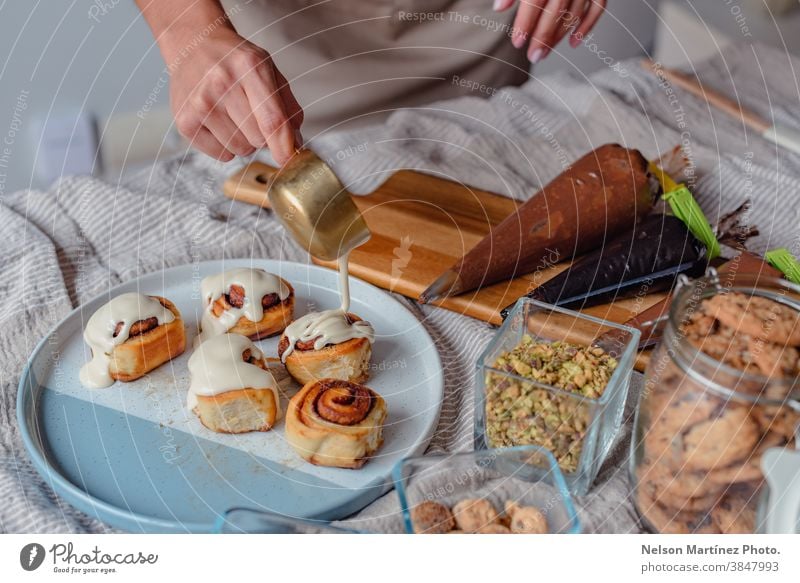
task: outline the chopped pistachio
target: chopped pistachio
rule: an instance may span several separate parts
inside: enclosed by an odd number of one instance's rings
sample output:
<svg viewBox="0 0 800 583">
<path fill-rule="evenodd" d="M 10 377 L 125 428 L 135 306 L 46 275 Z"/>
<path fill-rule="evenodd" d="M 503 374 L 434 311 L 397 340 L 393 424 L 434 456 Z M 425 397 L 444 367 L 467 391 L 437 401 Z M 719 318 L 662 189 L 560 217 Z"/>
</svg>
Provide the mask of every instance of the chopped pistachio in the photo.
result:
<svg viewBox="0 0 800 583">
<path fill-rule="evenodd" d="M 580 400 L 542 388 L 531 382 L 520 381 L 503 374 L 489 372 L 486 376 L 486 428 L 488 443 L 492 447 L 538 444 L 550 449 L 563 469 L 568 472 L 577 470 L 584 435 L 591 420 L 589 408 Z M 516 347 L 500 355 L 493 364 L 493 368 L 543 384 L 549 385 L 570 393 L 595 399 L 602 395 L 618 363 L 600 347 L 584 347 L 565 342 L 546 342 L 525 335 Z"/>
</svg>

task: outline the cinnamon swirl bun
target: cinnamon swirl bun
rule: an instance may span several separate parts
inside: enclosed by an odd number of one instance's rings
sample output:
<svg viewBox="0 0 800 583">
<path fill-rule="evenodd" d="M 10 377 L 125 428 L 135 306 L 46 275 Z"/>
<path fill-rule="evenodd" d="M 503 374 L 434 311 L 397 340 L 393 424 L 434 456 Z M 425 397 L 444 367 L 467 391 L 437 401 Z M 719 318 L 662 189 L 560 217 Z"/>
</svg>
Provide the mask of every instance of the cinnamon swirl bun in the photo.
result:
<svg viewBox="0 0 800 583">
<path fill-rule="evenodd" d="M 208 339 L 189 358 L 188 366 L 191 378 L 189 392 L 187 396 L 187 406 L 197 414 L 203 424 L 213 431 L 223 433 L 238 433 L 270 430 L 281 415 L 277 383 L 269 370 L 263 354 L 248 338 L 237 334 L 226 334 Z"/>
<path fill-rule="evenodd" d="M 255 341 L 281 332 L 292 319 L 295 299 L 293 289 L 289 283 L 277 276 L 260 269 L 246 268 L 239 268 L 204 278 L 200 285 L 204 303 L 204 311 L 201 321 L 201 333 L 195 341 L 196 346 L 208 338 L 229 332 L 240 334 Z"/>
<path fill-rule="evenodd" d="M 185 331 L 180 313 L 174 304 L 165 298 L 156 296 L 147 296 L 137 293 L 125 293 L 114 298 L 95 312 L 88 321 L 83 337 L 92 350 L 92 359 L 80 369 L 80 380 L 83 385 L 92 388 L 109 387 L 116 379 L 125 382 L 136 380 L 159 366 L 183 353 L 185 349 Z"/>
<path fill-rule="evenodd" d="M 386 404 L 382 397 L 368 387 L 344 380 L 334 379 L 324 379 L 309 382 L 292 398 L 287 409 L 286 426 L 286 436 L 289 443 L 304 460 L 316 465 L 356 469 L 362 467 L 383 442 L 382 431 L 387 412 Z"/>
<path fill-rule="evenodd" d="M 328 378 L 345 380 L 363 384 L 369 377 L 369 369 L 374 331 L 371 325 L 352 313 L 346 313 L 340 310 L 309 313 L 288 326 L 278 344 L 278 354 L 290 375 L 301 384 Z"/>
</svg>

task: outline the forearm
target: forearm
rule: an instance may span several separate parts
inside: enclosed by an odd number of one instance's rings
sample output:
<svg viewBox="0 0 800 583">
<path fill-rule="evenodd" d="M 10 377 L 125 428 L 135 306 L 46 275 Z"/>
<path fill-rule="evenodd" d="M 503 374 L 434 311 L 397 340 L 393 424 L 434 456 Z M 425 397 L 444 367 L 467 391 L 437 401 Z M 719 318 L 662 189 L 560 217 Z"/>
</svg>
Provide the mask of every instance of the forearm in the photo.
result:
<svg viewBox="0 0 800 583">
<path fill-rule="evenodd" d="M 181 52 L 195 43 L 194 39 L 200 39 L 212 32 L 236 34 L 219 0 L 135 0 L 144 17 L 152 31 L 164 58 L 168 63 L 176 59 Z"/>
</svg>

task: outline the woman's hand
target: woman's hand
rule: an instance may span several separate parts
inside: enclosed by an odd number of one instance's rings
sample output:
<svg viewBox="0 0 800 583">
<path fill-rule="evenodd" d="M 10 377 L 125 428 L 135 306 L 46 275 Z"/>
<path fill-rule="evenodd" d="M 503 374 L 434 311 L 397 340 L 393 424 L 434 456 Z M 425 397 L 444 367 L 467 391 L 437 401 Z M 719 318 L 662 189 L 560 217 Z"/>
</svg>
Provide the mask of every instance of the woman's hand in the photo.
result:
<svg viewBox="0 0 800 583">
<path fill-rule="evenodd" d="M 286 80 L 275 66 L 267 52 L 242 38 L 228 27 L 221 27 L 198 41 L 195 48 L 187 39 L 178 38 L 162 39 L 162 47 L 171 75 L 171 104 L 178 130 L 201 151 L 222 161 L 229 161 L 236 155 L 247 155 L 264 146 L 268 147 L 277 163 L 282 164 L 294 153 L 296 131 L 303 121 L 303 113 Z"/>
<path fill-rule="evenodd" d="M 512 31 L 512 44 L 519 49 L 528 44 L 527 54 L 530 61 L 536 63 L 545 57 L 570 30 L 570 46 L 577 47 L 583 38 L 592 28 L 605 10 L 606 0 L 520 0 Z M 500 12 L 507 10 L 515 4 L 515 0 L 495 0 L 494 10 Z"/>
</svg>

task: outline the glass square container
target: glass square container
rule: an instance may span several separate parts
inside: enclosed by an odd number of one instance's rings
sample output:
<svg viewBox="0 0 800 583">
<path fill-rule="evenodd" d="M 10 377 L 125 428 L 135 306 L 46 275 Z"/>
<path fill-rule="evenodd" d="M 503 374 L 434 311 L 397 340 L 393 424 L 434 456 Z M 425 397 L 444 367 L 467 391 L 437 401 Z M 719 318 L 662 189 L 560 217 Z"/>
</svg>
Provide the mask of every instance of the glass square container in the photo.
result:
<svg viewBox="0 0 800 583">
<path fill-rule="evenodd" d="M 393 473 L 407 532 L 415 533 L 411 511 L 422 502 L 433 501 L 451 508 L 461 501 L 469 499 L 484 499 L 489 501 L 498 513 L 503 514 L 507 500 L 519 505 L 537 508 L 546 520 L 548 533 L 580 533 L 581 527 L 572 499 L 557 463 L 550 452 L 537 446 L 509 447 L 454 454 L 414 457 L 403 460 L 396 465 Z"/>
<path fill-rule="evenodd" d="M 520 417 L 531 425 L 521 425 L 523 431 L 528 432 L 527 443 L 504 443 L 503 446 L 536 444 L 550 450 L 558 461 L 570 491 L 576 495 L 584 495 L 589 489 L 620 431 L 627 396 L 640 337 L 639 330 L 523 297 L 517 303 L 477 362 L 474 436 L 476 449 L 491 448 L 487 425 L 487 394 L 513 385 L 521 398 L 529 399 L 530 414 Z M 613 336 L 613 350 L 606 348 L 616 358 L 618 363 L 601 395 L 596 399 L 523 377 L 513 372 L 493 368 L 500 355 L 514 349 L 527 334 L 534 340 L 550 342 L 563 341 L 588 347 L 606 333 Z"/>
</svg>

